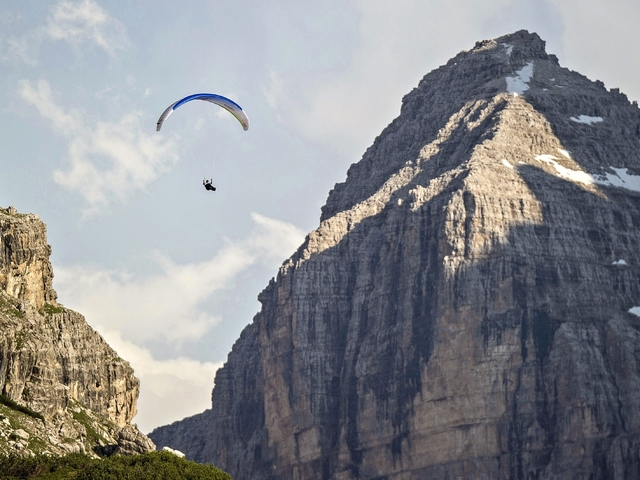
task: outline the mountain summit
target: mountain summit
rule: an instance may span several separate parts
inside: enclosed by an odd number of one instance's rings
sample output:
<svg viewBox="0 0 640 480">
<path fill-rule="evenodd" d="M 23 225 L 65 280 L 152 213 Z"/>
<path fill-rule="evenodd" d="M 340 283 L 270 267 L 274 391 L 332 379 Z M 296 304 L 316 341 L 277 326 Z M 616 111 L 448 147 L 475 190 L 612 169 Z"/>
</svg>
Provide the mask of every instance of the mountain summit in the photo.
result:
<svg viewBox="0 0 640 480">
<path fill-rule="evenodd" d="M 619 92 L 560 66 L 538 35 L 523 31 L 479 43 L 427 75 L 403 100 L 401 112 L 330 193 L 319 224 L 258 298 L 263 307 L 237 341 L 224 367 L 217 373 L 211 412 L 154 431 L 150 436 L 159 445 L 168 444 L 201 461 L 212 461 L 239 479 L 265 479 L 584 478 L 640 478 L 640 109 Z"/>
</svg>

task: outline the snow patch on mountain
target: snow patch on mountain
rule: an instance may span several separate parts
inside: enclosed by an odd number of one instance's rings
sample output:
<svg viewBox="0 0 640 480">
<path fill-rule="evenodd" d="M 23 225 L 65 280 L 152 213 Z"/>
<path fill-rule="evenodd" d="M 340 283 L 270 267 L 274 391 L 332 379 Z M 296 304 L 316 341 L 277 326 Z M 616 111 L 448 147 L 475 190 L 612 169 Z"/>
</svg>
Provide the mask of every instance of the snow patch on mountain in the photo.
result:
<svg viewBox="0 0 640 480">
<path fill-rule="evenodd" d="M 502 164 L 507 167 L 513 169 L 515 168 L 512 164 L 505 159 L 502 159 Z"/>
<path fill-rule="evenodd" d="M 512 77 L 506 77 L 507 87 L 507 91 L 515 95 L 522 94 L 529 89 L 528 83 L 533 75 L 533 62 L 529 62 L 529 63 L 515 73 L 518 76 Z"/>
<path fill-rule="evenodd" d="M 590 185 L 595 183 L 595 180 L 593 176 L 581 170 L 572 170 L 561 165 L 555 160 L 559 159 L 556 156 L 548 154 L 544 154 L 542 155 L 536 155 L 535 159 L 553 166 L 556 170 L 560 177 L 565 178 L 571 181 Z"/>
<path fill-rule="evenodd" d="M 607 173 L 603 176 L 595 179 L 596 183 L 603 185 L 621 187 L 630 190 L 640 192 L 640 176 L 629 174 L 627 168 L 620 168 L 610 167 L 616 174 Z"/>
<path fill-rule="evenodd" d="M 624 188 L 628 190 L 640 192 L 640 176 L 629 174 L 627 168 L 622 168 L 610 167 L 615 173 L 607 173 L 595 176 L 581 170 L 576 170 L 570 169 L 561 165 L 556 161 L 558 157 L 548 154 L 536 155 L 535 159 L 553 166 L 560 177 L 565 178 L 571 181 L 588 185 L 596 184 L 603 186 L 612 186 Z M 568 158 L 571 158 L 566 150 L 557 149 Z"/>
<path fill-rule="evenodd" d="M 574 121 L 574 122 L 586 124 L 591 125 L 595 123 L 598 123 L 603 121 L 603 117 L 597 117 L 584 115 L 580 115 L 577 117 L 570 117 L 570 120 Z"/>
</svg>

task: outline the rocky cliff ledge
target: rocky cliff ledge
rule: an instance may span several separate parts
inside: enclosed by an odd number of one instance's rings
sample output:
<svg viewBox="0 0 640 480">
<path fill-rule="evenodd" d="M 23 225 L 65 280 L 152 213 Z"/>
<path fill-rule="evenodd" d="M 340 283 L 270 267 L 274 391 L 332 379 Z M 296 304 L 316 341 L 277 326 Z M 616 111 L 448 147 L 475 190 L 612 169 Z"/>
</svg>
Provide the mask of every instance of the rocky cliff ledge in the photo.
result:
<svg viewBox="0 0 640 480">
<path fill-rule="evenodd" d="M 400 116 L 388 126 L 330 194 L 318 226 L 259 297 L 262 308 L 242 334 L 216 378 L 204 459 L 229 471 L 237 480 L 350 479 L 640 479 L 640 109 L 619 92 L 560 66 L 537 35 L 524 31 L 479 43 L 429 74 L 404 98 Z"/>
<path fill-rule="evenodd" d="M 82 315 L 67 309 L 56 302 L 56 294 L 52 287 L 53 274 L 49 258 L 51 250 L 46 241 L 46 228 L 36 215 L 21 214 L 12 207 L 0 210 L 0 352 L 0 386 L 3 397 L 0 403 L 0 453 L 50 452 L 56 454 L 73 451 L 104 454 L 116 452 L 125 453 L 144 452 L 154 448 L 153 443 L 130 424 L 136 412 L 139 383 L 131 367 L 86 322 Z"/>
</svg>

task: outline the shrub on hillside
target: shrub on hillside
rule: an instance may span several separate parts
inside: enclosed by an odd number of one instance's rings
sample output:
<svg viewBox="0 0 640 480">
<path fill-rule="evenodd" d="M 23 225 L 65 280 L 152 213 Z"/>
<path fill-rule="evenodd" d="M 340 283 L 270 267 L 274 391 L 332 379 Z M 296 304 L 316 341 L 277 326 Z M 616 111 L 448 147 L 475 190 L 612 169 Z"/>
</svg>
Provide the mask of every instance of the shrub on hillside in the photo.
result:
<svg viewBox="0 0 640 480">
<path fill-rule="evenodd" d="M 142 455 L 124 456 L 115 456 L 102 459 L 93 459 L 83 454 L 70 454 L 63 457 L 39 456 L 29 458 L 15 457 L 0 457 L 0 471 L 5 479 L 10 480 L 37 478 L 43 480 L 199 480 L 232 480 L 231 476 L 225 472 L 211 465 L 204 465 L 186 460 L 168 452 L 151 452 Z"/>
</svg>

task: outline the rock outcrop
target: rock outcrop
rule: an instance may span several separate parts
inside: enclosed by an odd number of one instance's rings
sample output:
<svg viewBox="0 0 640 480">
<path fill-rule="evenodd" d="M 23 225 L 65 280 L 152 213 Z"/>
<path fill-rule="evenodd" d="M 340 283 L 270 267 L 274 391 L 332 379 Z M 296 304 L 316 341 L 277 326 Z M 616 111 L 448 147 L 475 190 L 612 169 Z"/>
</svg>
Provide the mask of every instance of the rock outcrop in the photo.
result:
<svg viewBox="0 0 640 480">
<path fill-rule="evenodd" d="M 619 92 L 560 66 L 537 35 L 524 31 L 480 43 L 429 74 L 404 98 L 400 116 L 389 125 L 329 195 L 320 223 L 259 297 L 262 308 L 242 334 L 216 378 L 204 457 L 239 479 L 397 479 L 452 478 L 621 479 L 640 478 L 640 170 L 640 109 Z"/>
<path fill-rule="evenodd" d="M 53 273 L 49 259 L 51 249 L 46 240 L 46 228 L 37 215 L 29 214 L 19 214 L 14 206 L 0 212 L 0 231 L 2 235 L 2 249 L 0 257 L 0 290 L 17 299 L 26 301 L 37 310 L 41 308 L 47 302 L 55 303 L 57 296 L 52 287 Z"/>
<path fill-rule="evenodd" d="M 39 446 L 36 450 L 57 453 L 72 451 L 96 452 L 110 449 L 122 453 L 144 452 L 154 448 L 151 442 L 130 424 L 136 413 L 139 384 L 129 363 L 124 360 L 89 326 L 81 315 L 58 304 L 52 285 L 53 274 L 49 258 L 51 250 L 46 241 L 46 226 L 34 215 L 23 215 L 11 208 L 0 210 L 0 369 L 0 387 L 5 403 L 0 412 L 9 427 L 27 432 L 32 442 L 14 440 L 14 445 L 3 444 L 0 450 L 10 454 L 11 450 L 30 452 L 29 446 Z M 29 415 L 7 406 L 12 402 L 35 415 Z M 0 428 L 0 437 L 11 438 L 13 432 Z"/>
<path fill-rule="evenodd" d="M 165 426 L 157 427 L 149 436 L 155 444 L 157 449 L 170 448 L 175 449 L 181 452 L 189 452 L 188 459 L 202 463 L 207 463 L 208 459 L 206 449 L 212 421 L 212 411 L 209 409 L 203 412 Z"/>
</svg>

